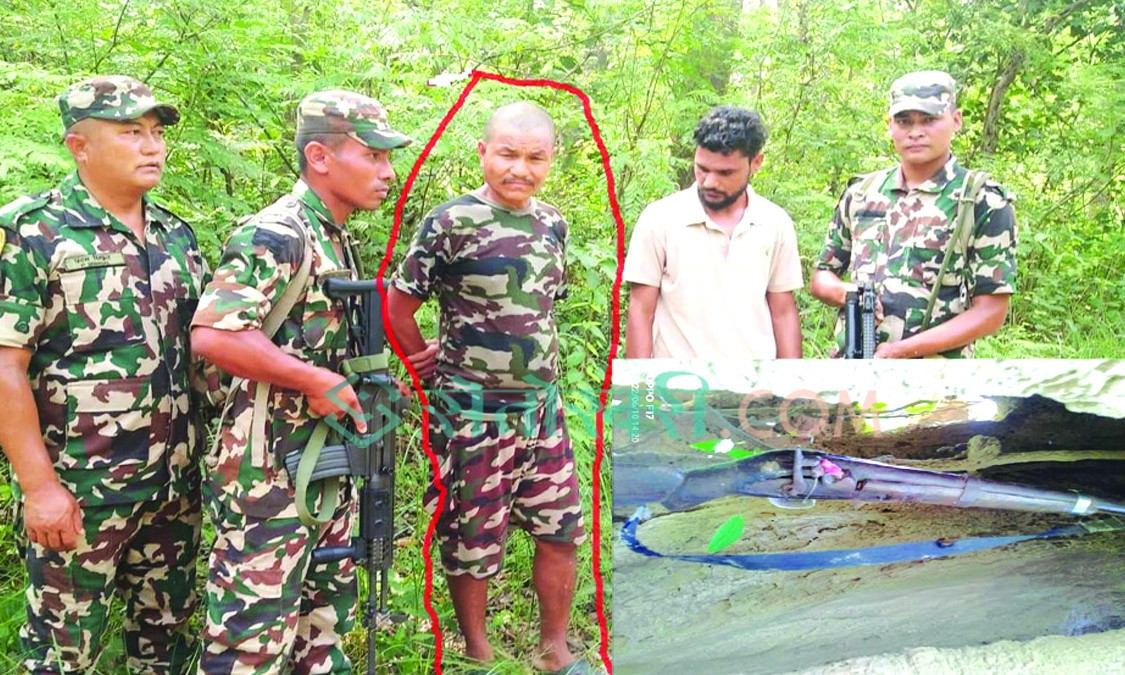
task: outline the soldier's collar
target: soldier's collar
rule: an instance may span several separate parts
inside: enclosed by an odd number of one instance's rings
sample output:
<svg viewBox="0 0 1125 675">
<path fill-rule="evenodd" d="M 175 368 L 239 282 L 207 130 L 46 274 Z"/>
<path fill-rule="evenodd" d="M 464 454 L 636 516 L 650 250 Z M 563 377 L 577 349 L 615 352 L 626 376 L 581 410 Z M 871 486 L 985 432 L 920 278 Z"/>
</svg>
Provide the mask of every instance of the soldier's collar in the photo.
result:
<svg viewBox="0 0 1125 675">
<path fill-rule="evenodd" d="M 342 230 L 343 228 L 335 222 L 331 212 L 325 205 L 318 195 L 313 191 L 303 179 L 299 179 L 296 183 L 291 193 L 296 198 L 313 211 L 324 224 L 336 230 Z"/>
<path fill-rule="evenodd" d="M 940 168 L 926 181 L 914 188 L 919 192 L 941 193 L 956 176 L 960 166 L 952 152 L 944 165 Z M 908 192 L 900 163 L 898 169 L 894 173 L 894 188 L 899 191 Z"/>
<path fill-rule="evenodd" d="M 80 229 L 101 228 L 119 229 L 124 232 L 130 232 L 129 228 L 102 207 L 95 197 L 82 182 L 76 171 L 64 178 L 58 189 L 64 206 L 63 217 L 69 227 Z M 147 195 L 142 200 L 142 206 L 145 216 L 146 226 L 155 224 L 167 231 L 168 225 Z"/>
</svg>

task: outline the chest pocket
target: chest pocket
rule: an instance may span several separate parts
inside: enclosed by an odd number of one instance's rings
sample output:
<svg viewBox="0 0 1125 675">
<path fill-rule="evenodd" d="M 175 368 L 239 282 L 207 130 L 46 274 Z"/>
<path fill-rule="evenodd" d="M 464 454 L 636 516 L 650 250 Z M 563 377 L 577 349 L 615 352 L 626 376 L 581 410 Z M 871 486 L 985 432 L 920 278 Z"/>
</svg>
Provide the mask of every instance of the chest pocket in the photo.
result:
<svg viewBox="0 0 1125 675">
<path fill-rule="evenodd" d="M 908 279 L 914 284 L 930 290 L 937 283 L 952 233 L 952 227 L 929 226 L 923 229 L 903 243 L 901 250 L 902 268 L 903 277 Z M 943 298 L 948 289 L 962 285 L 965 261 L 965 257 L 960 248 L 960 244 L 955 244 L 950 254 L 953 258 L 941 282 Z"/>
<path fill-rule="evenodd" d="M 71 256 L 63 260 L 58 272 L 59 283 L 65 300 L 65 308 L 74 352 L 108 351 L 122 346 L 144 342 L 144 322 L 140 310 L 137 286 L 145 281 L 133 273 L 122 254 L 118 253 Z"/>
<path fill-rule="evenodd" d="M 887 210 L 883 209 L 859 209 L 852 216 L 853 228 L 851 234 L 852 238 L 851 265 L 854 279 L 874 279 L 884 276 L 878 273 L 887 267 L 888 261 L 888 253 L 884 239 L 887 228 Z"/>
</svg>

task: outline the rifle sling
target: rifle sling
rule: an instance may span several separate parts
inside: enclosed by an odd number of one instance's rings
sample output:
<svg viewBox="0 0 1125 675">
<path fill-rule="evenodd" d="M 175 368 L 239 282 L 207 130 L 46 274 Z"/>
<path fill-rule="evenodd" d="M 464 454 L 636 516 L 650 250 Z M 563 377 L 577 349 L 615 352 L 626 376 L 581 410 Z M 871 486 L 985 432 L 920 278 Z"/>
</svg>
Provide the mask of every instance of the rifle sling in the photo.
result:
<svg viewBox="0 0 1125 675">
<path fill-rule="evenodd" d="M 968 240 L 974 224 L 975 204 L 981 190 L 989 178 L 988 173 L 969 170 L 966 175 L 963 185 L 957 200 L 957 208 L 955 214 L 955 227 L 944 249 L 942 265 L 929 295 L 923 319 L 921 330 L 927 330 L 931 324 L 933 310 L 944 278 L 949 268 L 955 250 L 960 242 L 962 255 L 968 255 Z"/>
<path fill-rule="evenodd" d="M 829 569 L 927 560 L 994 548 L 1025 541 L 1070 536 L 1079 536 L 1091 533 L 1125 530 L 1125 521 L 1117 516 L 1065 525 L 1037 533 L 1003 536 L 967 537 L 951 541 L 942 539 L 849 549 L 743 554 L 673 554 L 661 553 L 647 547 L 638 538 L 637 527 L 648 515 L 642 507 L 623 526 L 620 537 L 628 549 L 643 556 L 688 562 L 727 566 L 750 571 L 791 571 Z"/>
<path fill-rule="evenodd" d="M 293 477 L 296 492 L 295 501 L 299 517 L 302 523 L 309 527 L 317 527 L 330 521 L 338 505 L 339 479 L 335 477 L 319 479 L 313 479 L 330 429 L 327 421 L 321 420 L 313 432 L 301 455 L 297 470 Z M 346 377 L 361 376 L 373 372 L 385 371 L 387 367 L 386 351 L 378 354 L 359 356 L 344 360 L 340 367 Z M 308 507 L 307 498 L 310 484 L 315 482 L 320 485 L 321 508 L 314 514 Z"/>
<path fill-rule="evenodd" d="M 293 478 L 295 485 L 295 502 L 299 518 L 303 524 L 313 529 L 330 521 L 339 503 L 339 492 L 340 482 L 338 478 L 323 479 L 315 481 L 320 487 L 320 510 L 314 514 L 308 508 L 308 491 L 313 473 L 319 459 L 330 429 L 328 423 L 322 419 L 315 428 L 301 455 L 296 474 Z"/>
<path fill-rule="evenodd" d="M 300 266 L 291 278 L 282 295 L 263 319 L 262 331 L 271 341 L 299 300 L 306 292 L 312 264 L 312 243 L 302 227 L 300 233 L 305 240 L 304 253 Z M 248 444 L 250 448 L 251 456 L 264 457 L 268 455 L 267 444 L 267 428 L 269 395 L 271 387 L 270 383 L 251 381 L 247 386 L 253 386 L 253 405 Z M 212 455 L 217 454 L 222 435 L 223 426 L 235 399 L 234 393 L 248 380 L 244 377 L 234 377 L 230 385 L 229 394 L 221 412 L 218 429 L 211 450 Z M 337 500 L 338 481 L 332 481 L 327 491 L 321 486 L 324 502 Z M 325 422 L 321 421 L 313 432 L 312 438 L 321 437 L 320 444 L 321 448 L 328 430 Z M 303 494 L 297 500 L 299 516 L 302 509 L 306 511 Z M 301 517 L 302 522 L 308 526 L 313 527 L 321 523 Z M 328 511 L 330 515 L 335 509 L 335 503 Z M 303 488 L 307 491 L 307 480 Z"/>
</svg>

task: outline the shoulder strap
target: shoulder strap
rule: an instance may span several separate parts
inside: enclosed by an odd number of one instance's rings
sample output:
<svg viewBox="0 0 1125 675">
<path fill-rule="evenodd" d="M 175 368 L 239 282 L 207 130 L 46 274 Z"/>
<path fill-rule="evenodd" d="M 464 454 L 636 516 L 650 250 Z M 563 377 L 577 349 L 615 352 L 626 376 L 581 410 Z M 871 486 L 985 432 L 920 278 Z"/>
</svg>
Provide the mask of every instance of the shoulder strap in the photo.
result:
<svg viewBox="0 0 1125 675">
<path fill-rule="evenodd" d="M 955 225 L 944 250 L 942 265 L 929 296 L 922 323 L 922 330 L 926 330 L 930 325 L 933 309 L 944 278 L 950 266 L 954 252 L 958 247 L 963 255 L 967 254 L 969 241 L 972 237 L 976 202 L 989 177 L 986 172 L 969 170 L 966 175 L 957 199 L 957 206 L 954 217 Z"/>
<path fill-rule="evenodd" d="M 281 297 L 272 307 L 263 320 L 262 332 L 272 339 L 305 291 L 310 273 L 312 261 L 312 247 L 307 233 L 302 227 L 299 233 L 305 239 L 304 254 L 299 268 L 289 282 Z M 250 443 L 265 443 L 265 429 L 266 405 L 270 388 L 268 383 L 258 382 L 254 394 L 254 409 L 251 425 Z M 235 377 L 231 382 L 227 399 L 220 416 L 219 429 L 221 430 L 235 397 L 235 393 L 247 378 Z M 212 454 L 216 454 L 221 436 L 218 432 L 213 443 Z"/>
</svg>

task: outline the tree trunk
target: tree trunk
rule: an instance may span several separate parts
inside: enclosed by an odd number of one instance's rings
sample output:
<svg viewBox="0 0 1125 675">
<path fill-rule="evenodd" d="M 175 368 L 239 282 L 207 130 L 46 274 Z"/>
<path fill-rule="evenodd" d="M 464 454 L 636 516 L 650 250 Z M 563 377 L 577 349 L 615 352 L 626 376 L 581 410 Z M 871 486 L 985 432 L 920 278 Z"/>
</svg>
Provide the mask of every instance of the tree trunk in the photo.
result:
<svg viewBox="0 0 1125 675">
<path fill-rule="evenodd" d="M 1025 54 L 1022 50 L 1014 52 L 1010 55 L 990 93 L 986 115 L 984 121 L 980 151 L 990 155 L 996 151 L 998 142 L 1000 119 L 1002 115 L 1002 108 L 1007 91 L 1020 71 L 1026 58 Z"/>
</svg>

